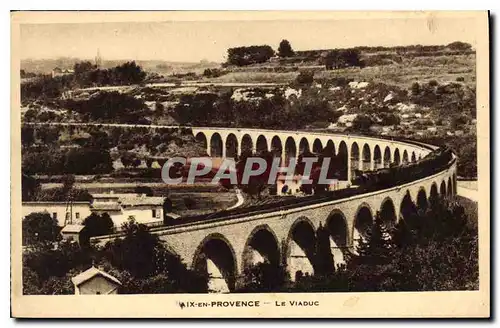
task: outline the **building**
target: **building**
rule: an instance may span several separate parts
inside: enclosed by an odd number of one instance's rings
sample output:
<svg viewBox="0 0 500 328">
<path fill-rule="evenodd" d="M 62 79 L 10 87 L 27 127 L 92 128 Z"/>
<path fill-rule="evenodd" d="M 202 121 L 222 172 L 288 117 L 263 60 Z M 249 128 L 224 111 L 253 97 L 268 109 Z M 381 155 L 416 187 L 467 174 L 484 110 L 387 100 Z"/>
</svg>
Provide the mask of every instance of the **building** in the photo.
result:
<svg viewBox="0 0 500 328">
<path fill-rule="evenodd" d="M 32 213 L 37 212 L 47 212 L 58 221 L 59 226 L 64 226 L 68 224 L 79 224 L 87 217 L 91 214 L 91 203 L 87 201 L 75 201 L 71 202 L 63 201 L 51 201 L 31 202 L 22 202 L 22 216 L 23 218 Z"/>
<path fill-rule="evenodd" d="M 101 295 L 118 294 L 118 288 L 122 285 L 120 281 L 116 278 L 105 272 L 100 270 L 93 266 L 89 269 L 79 274 L 71 279 L 75 289 L 75 295 Z"/>
<path fill-rule="evenodd" d="M 107 193 L 92 194 L 92 200 L 88 201 L 68 202 L 64 201 L 56 202 L 22 202 L 22 214 L 23 218 L 32 213 L 37 212 L 47 212 L 58 221 L 59 226 L 63 227 L 67 225 L 81 225 L 84 219 L 92 213 L 100 214 L 107 213 L 113 221 L 116 228 L 118 228 L 130 218 L 134 218 L 138 223 L 149 224 L 158 224 L 163 222 L 164 212 L 163 204 L 167 201 L 167 197 L 150 197 L 143 194 L 120 194 L 111 192 Z"/>
<path fill-rule="evenodd" d="M 287 176 L 285 174 L 281 174 L 277 177 L 276 188 L 276 193 L 278 196 L 291 195 L 295 195 L 301 192 L 302 180 L 302 175 L 295 175 L 289 180 L 287 180 Z"/>
<path fill-rule="evenodd" d="M 61 234 L 64 240 L 65 239 L 70 239 L 80 243 L 80 235 L 85 226 L 81 225 L 78 225 L 68 224 L 61 230 Z"/>
<path fill-rule="evenodd" d="M 70 75 L 74 73 L 74 70 L 70 69 L 62 69 L 58 67 L 57 67 L 52 70 L 51 74 L 53 78 L 55 77 L 67 75 Z"/>
</svg>

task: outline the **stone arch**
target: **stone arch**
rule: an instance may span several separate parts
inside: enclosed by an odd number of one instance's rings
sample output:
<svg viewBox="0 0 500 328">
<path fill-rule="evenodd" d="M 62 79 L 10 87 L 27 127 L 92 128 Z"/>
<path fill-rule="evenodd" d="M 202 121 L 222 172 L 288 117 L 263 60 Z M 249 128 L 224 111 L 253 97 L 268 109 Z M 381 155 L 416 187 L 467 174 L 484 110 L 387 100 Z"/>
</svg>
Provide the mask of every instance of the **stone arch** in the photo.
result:
<svg viewBox="0 0 500 328">
<path fill-rule="evenodd" d="M 313 153 L 314 153 L 318 154 L 322 152 L 323 148 L 321 140 L 318 138 L 316 138 L 313 143 Z"/>
<path fill-rule="evenodd" d="M 334 156 L 336 155 L 336 151 L 335 144 L 333 141 L 334 140 L 328 140 L 327 144 L 326 145 L 322 150 L 323 154 L 330 156 Z M 345 146 L 345 143 L 344 144 Z"/>
<path fill-rule="evenodd" d="M 344 181 L 348 180 L 348 173 L 349 157 L 347 145 L 344 141 L 341 141 L 338 148 L 337 156 L 339 163 L 340 168 L 339 169 L 339 176 L 340 180 L 344 180 Z"/>
<path fill-rule="evenodd" d="M 425 189 L 422 187 L 418 190 L 417 199 L 416 203 L 419 210 L 426 210 L 428 206 L 428 201 Z"/>
<path fill-rule="evenodd" d="M 229 292 L 234 291 L 237 274 L 237 258 L 234 249 L 226 237 L 218 233 L 214 233 L 205 237 L 201 243 L 198 246 L 193 258 L 193 268 L 198 271 L 207 273 L 211 276 L 208 282 L 208 288 L 218 292 Z"/>
<path fill-rule="evenodd" d="M 393 163 L 397 164 L 395 165 L 400 165 L 401 163 L 401 158 L 399 148 L 396 148 L 395 153 L 394 151 L 394 156 Z"/>
<path fill-rule="evenodd" d="M 292 158 L 297 156 L 297 150 L 295 141 L 292 137 L 288 137 L 286 140 L 285 145 L 285 154 L 287 158 Z"/>
<path fill-rule="evenodd" d="M 451 177 L 449 177 L 448 180 L 447 193 L 448 197 L 452 197 L 453 193 L 452 187 L 453 189 Z"/>
<path fill-rule="evenodd" d="M 447 193 L 446 195 L 446 184 L 445 180 L 443 180 L 440 185 L 440 190 L 439 192 L 441 197 L 446 197 Z"/>
<path fill-rule="evenodd" d="M 403 151 L 403 155 L 402 160 L 403 164 L 405 164 L 409 163 L 409 158 L 407 150 L 406 149 Z"/>
<path fill-rule="evenodd" d="M 416 162 L 416 156 L 414 151 L 413 150 L 411 157 L 411 162 Z"/>
<path fill-rule="evenodd" d="M 246 153 L 252 153 L 253 151 L 253 141 L 250 135 L 246 134 L 242 137 L 241 141 L 240 150 L 241 154 Z"/>
<path fill-rule="evenodd" d="M 310 151 L 309 143 L 307 139 L 304 137 L 300 140 L 299 145 L 299 154 L 305 153 L 309 153 Z"/>
<path fill-rule="evenodd" d="M 326 228 L 329 234 L 329 240 L 330 252 L 333 258 L 333 263 L 335 267 L 345 263 L 344 254 L 346 248 L 349 244 L 348 236 L 349 237 L 348 229 L 347 220 L 344 214 L 339 210 L 336 209 L 331 212 L 326 221 Z"/>
<path fill-rule="evenodd" d="M 204 149 L 207 149 L 207 139 L 206 135 L 202 132 L 198 132 L 195 137 L 196 141 L 202 143 Z"/>
<path fill-rule="evenodd" d="M 381 152 L 379 145 L 376 145 L 374 149 L 374 153 L 373 157 L 374 163 L 374 169 L 378 169 L 383 167 L 382 157 Z"/>
<path fill-rule="evenodd" d="M 258 263 L 265 262 L 277 266 L 281 263 L 281 252 L 279 242 L 277 237 L 273 230 L 265 223 L 254 228 L 247 238 L 243 252 L 242 265 L 241 272 L 244 272 L 245 270 Z"/>
<path fill-rule="evenodd" d="M 354 226 L 352 238 L 354 247 L 357 247 L 360 239 L 366 238 L 371 229 L 373 225 L 373 213 L 370 206 L 366 203 L 362 203 L 358 208 L 355 215 L 354 220 Z"/>
<path fill-rule="evenodd" d="M 226 141 L 226 157 L 229 158 L 236 158 L 238 155 L 238 141 L 236 137 L 233 133 L 231 133 L 227 136 Z"/>
<path fill-rule="evenodd" d="M 294 222 L 290 228 L 286 242 L 285 262 L 292 281 L 295 281 L 300 275 L 299 271 L 303 274 L 315 275 L 315 262 L 316 234 L 314 225 L 307 217 L 300 217 Z"/>
<path fill-rule="evenodd" d="M 256 149 L 257 153 L 265 152 L 269 150 L 268 145 L 266 137 L 263 135 L 259 135 L 256 142 Z"/>
<path fill-rule="evenodd" d="M 384 168 L 386 168 L 390 167 L 391 161 L 391 152 L 389 146 L 386 146 L 384 151 L 384 155 L 383 160 Z"/>
<path fill-rule="evenodd" d="M 210 142 L 210 156 L 213 157 L 222 157 L 223 153 L 223 143 L 222 138 L 220 134 L 216 132 L 212 136 Z"/>
<path fill-rule="evenodd" d="M 436 182 L 433 182 L 431 186 L 430 192 L 429 195 L 429 202 L 430 204 L 434 204 L 438 202 L 439 198 L 439 196 L 437 184 Z"/>
<path fill-rule="evenodd" d="M 397 218 L 396 211 L 393 200 L 389 197 L 387 197 L 382 201 L 380 209 L 380 216 L 386 227 L 390 228 L 394 227 L 397 222 Z"/>
<path fill-rule="evenodd" d="M 281 157 L 283 153 L 283 146 L 281 140 L 278 136 L 274 136 L 271 141 L 271 150 L 276 157 Z"/>
<path fill-rule="evenodd" d="M 371 169 L 371 151 L 369 145 L 366 143 L 365 143 L 362 150 L 362 169 L 363 171 L 367 171 Z"/>
<path fill-rule="evenodd" d="M 358 144 L 356 142 L 353 142 L 352 146 L 351 144 L 351 152 L 350 156 L 351 166 L 351 174 L 352 180 L 355 176 L 355 171 L 359 169 L 360 157 L 360 152 Z"/>
</svg>

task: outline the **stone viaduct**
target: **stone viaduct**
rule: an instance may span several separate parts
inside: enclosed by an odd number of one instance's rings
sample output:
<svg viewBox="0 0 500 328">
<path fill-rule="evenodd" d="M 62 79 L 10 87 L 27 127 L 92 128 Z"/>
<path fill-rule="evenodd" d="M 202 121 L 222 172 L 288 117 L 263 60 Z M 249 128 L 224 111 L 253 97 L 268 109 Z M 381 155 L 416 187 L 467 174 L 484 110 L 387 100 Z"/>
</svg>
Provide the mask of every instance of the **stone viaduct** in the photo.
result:
<svg viewBox="0 0 500 328">
<path fill-rule="evenodd" d="M 213 220 L 209 217 L 195 222 L 183 223 L 181 217 L 175 225 L 159 227 L 150 230 L 155 234 L 190 267 L 209 271 L 213 278 L 210 283 L 221 292 L 233 291 L 245 269 L 257 263 L 265 261 L 285 265 L 292 281 L 298 272 L 314 274 L 317 268 L 314 251 L 320 227 L 328 232 L 329 243 L 333 265 L 343 264 L 345 252 L 353 252 L 358 241 L 368 230 L 378 211 L 386 224 L 393 224 L 405 217 L 405 209 L 414 204 L 419 208 L 426 208 L 433 196 L 453 197 L 456 193 L 456 170 L 457 160 L 454 154 L 452 160 L 441 170 L 429 176 L 389 188 L 334 200 L 328 199 L 321 202 L 291 208 L 277 207 L 267 211 L 250 211 L 239 216 Z M 309 147 L 316 152 L 331 143 L 337 153 L 349 154 L 349 181 L 353 166 L 363 170 L 370 170 L 386 167 L 391 163 L 401 164 L 414 161 L 425 156 L 437 147 L 420 143 L 363 136 L 308 132 L 196 127 L 191 129 L 197 140 L 205 143 L 209 156 L 230 157 L 240 154 L 245 147 L 254 150 L 275 149 L 283 156 L 292 156 Z M 117 236 L 96 237 L 96 241 L 103 242 Z"/>
<path fill-rule="evenodd" d="M 314 152 L 319 152 L 328 146 L 335 154 L 342 154 L 349 157 L 347 171 L 347 181 L 351 181 L 354 170 L 358 169 L 363 171 L 389 167 L 391 163 L 399 164 L 413 162 L 423 157 L 433 149 L 426 146 L 421 146 L 388 139 L 376 139 L 372 137 L 314 132 L 249 129 L 194 127 L 193 132 L 197 140 L 204 144 L 207 150 L 207 154 L 212 157 L 223 157 L 232 158 L 240 155 L 244 150 L 259 151 L 272 151 L 278 153 L 284 161 L 287 157 L 294 157 L 306 150 Z"/>
</svg>

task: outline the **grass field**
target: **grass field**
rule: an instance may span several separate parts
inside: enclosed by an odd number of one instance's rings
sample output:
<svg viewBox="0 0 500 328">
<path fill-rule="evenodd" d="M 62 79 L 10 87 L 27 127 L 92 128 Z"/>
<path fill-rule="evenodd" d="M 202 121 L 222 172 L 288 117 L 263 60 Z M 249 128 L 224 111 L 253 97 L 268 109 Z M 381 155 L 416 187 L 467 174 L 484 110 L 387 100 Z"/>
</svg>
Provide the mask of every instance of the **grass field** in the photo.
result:
<svg viewBox="0 0 500 328">
<path fill-rule="evenodd" d="M 329 79 L 339 77 L 351 79 L 358 81 L 366 81 L 381 82 L 407 89 L 415 82 L 424 83 L 432 80 L 436 80 L 440 83 L 444 83 L 457 80 L 457 78 L 463 78 L 463 83 L 469 86 L 475 86 L 475 55 L 451 55 L 447 56 L 432 56 L 408 58 L 404 57 L 401 63 L 395 63 L 388 65 L 373 66 L 362 68 L 349 68 L 337 69 L 328 71 L 320 67 L 314 67 L 315 75 L 315 79 Z M 258 72 L 258 66 L 248 66 L 239 68 L 234 72 L 212 79 L 215 82 L 235 83 L 250 82 L 263 82 L 286 83 L 292 82 L 300 72 L 287 72 L 283 73 L 273 72 Z M 311 69 L 310 66 L 298 66 L 299 70 Z"/>
</svg>

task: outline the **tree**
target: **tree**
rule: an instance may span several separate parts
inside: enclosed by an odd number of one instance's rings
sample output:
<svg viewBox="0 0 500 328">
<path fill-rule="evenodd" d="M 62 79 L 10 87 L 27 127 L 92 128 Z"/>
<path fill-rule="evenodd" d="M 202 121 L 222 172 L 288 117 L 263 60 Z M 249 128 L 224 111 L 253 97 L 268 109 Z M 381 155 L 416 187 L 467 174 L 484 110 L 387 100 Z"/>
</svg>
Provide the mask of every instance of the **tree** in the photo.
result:
<svg viewBox="0 0 500 328">
<path fill-rule="evenodd" d="M 353 121 L 352 124 L 353 129 L 363 131 L 368 131 L 372 125 L 373 121 L 370 116 L 361 114 L 358 114 Z"/>
<path fill-rule="evenodd" d="M 244 153 L 240 156 L 240 160 L 236 164 L 236 174 L 238 183 L 238 187 L 244 192 L 252 197 L 256 197 L 260 199 L 261 195 L 269 186 L 268 182 L 274 156 L 271 152 L 264 151 L 256 156 L 248 152 Z M 254 176 L 249 177 L 248 183 L 243 183 L 242 179 L 245 172 L 245 168 L 249 159 L 250 158 L 254 158 L 259 157 L 266 162 L 266 170 L 261 174 Z M 252 170 L 256 170 L 258 168 L 259 164 L 255 164 L 252 166 Z M 222 184 L 228 183 L 221 180 Z M 275 184 L 272 181 L 271 184 Z"/>
<path fill-rule="evenodd" d="M 290 57 L 294 56 L 294 52 L 291 46 L 289 41 L 284 39 L 280 42 L 278 50 L 278 55 L 283 58 L 286 57 Z"/>
<path fill-rule="evenodd" d="M 453 50 L 466 51 L 468 51 L 472 49 L 472 48 L 471 44 L 463 42 L 457 41 L 456 41 L 447 45 L 446 47 Z"/>
<path fill-rule="evenodd" d="M 244 271 L 243 286 L 238 292 L 276 292 L 281 290 L 284 285 L 287 278 L 287 274 L 285 268 L 282 266 L 265 261 L 252 266 L 248 268 Z"/>
<path fill-rule="evenodd" d="M 260 46 L 237 47 L 228 49 L 227 63 L 233 65 L 242 66 L 259 63 L 263 63 L 268 61 L 274 54 L 274 50 L 268 45 L 258 45 Z"/>
<path fill-rule="evenodd" d="M 39 243 L 47 243 L 54 242 L 60 239 L 60 230 L 57 219 L 51 217 L 49 213 L 45 212 L 36 212 L 28 215 L 23 219 L 22 223 L 22 227 L 23 245 L 31 245 Z"/>
<path fill-rule="evenodd" d="M 299 73 L 299 74 L 296 78 L 295 82 L 300 86 L 309 86 L 313 83 L 314 79 L 314 72 L 310 71 L 303 71 Z"/>
<path fill-rule="evenodd" d="M 28 175 L 24 174 L 22 174 L 22 199 L 23 201 L 27 201 L 34 200 L 39 192 L 40 190 L 40 184 L 37 179 Z"/>
<path fill-rule="evenodd" d="M 83 224 L 85 227 L 85 232 L 86 236 L 91 237 L 110 234 L 114 233 L 114 224 L 111 218 L 108 213 L 104 213 L 101 215 L 95 213 L 91 213 L 88 217 L 84 219 Z"/>
<path fill-rule="evenodd" d="M 165 247 L 156 235 L 151 234 L 146 226 L 142 224 L 137 224 L 133 219 L 128 222 L 123 224 L 122 229 L 125 235 L 124 239 L 117 239 L 111 242 L 108 242 L 103 250 L 103 256 L 114 268 L 122 272 L 126 270 L 128 279 L 121 280 L 124 285 L 122 291 L 124 293 L 156 293 L 179 292 L 207 292 L 207 275 L 190 270 L 182 263 L 179 257 L 170 253 Z"/>
</svg>

